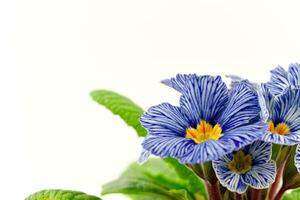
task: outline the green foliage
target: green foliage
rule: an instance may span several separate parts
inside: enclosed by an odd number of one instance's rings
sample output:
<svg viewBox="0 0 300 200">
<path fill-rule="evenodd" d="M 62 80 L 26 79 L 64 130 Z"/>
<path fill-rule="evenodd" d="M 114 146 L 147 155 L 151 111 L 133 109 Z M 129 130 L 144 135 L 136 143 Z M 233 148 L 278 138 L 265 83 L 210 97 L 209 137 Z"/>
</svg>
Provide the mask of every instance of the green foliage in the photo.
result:
<svg viewBox="0 0 300 200">
<path fill-rule="evenodd" d="M 111 91 L 105 90 L 98 90 L 90 93 L 91 97 L 97 102 L 101 105 L 105 106 L 108 109 L 113 113 L 120 116 L 127 124 L 135 129 L 139 137 L 140 136 L 146 136 L 147 132 L 141 125 L 139 121 L 140 116 L 144 113 L 143 109 L 137 105 L 132 101 L 126 97 Z"/>
<path fill-rule="evenodd" d="M 146 200 L 150 199 L 165 200 L 195 200 L 195 195 L 201 196 L 206 200 L 206 196 L 204 186 L 201 180 L 196 177 L 190 170 L 173 159 L 166 159 L 166 161 L 159 159 L 150 159 L 144 165 L 139 165 L 136 163 L 131 164 L 127 170 L 120 176 L 120 178 L 103 186 L 102 194 L 122 193 L 128 195 L 134 200 L 139 199 Z"/>
<path fill-rule="evenodd" d="M 101 200 L 101 199 L 95 196 L 88 195 L 82 192 L 66 190 L 42 190 L 31 195 L 24 200 Z"/>
<path fill-rule="evenodd" d="M 180 179 L 184 180 L 185 184 L 185 186 L 188 190 L 189 191 L 194 194 L 198 194 L 197 193 L 201 195 L 206 199 L 207 199 L 207 196 L 205 187 L 203 183 L 195 173 L 191 170 L 186 167 L 186 166 L 179 163 L 178 160 L 171 158 L 168 158 L 164 159 L 175 171 L 180 178 Z"/>
<path fill-rule="evenodd" d="M 288 156 L 286 166 L 283 175 L 283 187 L 286 189 L 292 189 L 300 187 L 300 175 L 297 170 L 295 166 L 294 159 L 296 152 L 296 145 L 289 147 L 291 152 Z"/>
<path fill-rule="evenodd" d="M 290 192 L 288 192 L 284 195 L 283 200 L 296 200 L 300 199 L 300 188 L 293 190 Z"/>
</svg>

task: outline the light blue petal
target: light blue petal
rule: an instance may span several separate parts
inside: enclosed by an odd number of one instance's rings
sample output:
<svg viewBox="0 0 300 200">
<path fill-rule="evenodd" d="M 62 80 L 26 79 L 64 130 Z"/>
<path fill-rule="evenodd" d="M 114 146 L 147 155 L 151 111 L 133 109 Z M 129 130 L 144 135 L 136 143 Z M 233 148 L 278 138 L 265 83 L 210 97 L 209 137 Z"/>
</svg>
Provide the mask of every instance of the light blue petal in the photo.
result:
<svg viewBox="0 0 300 200">
<path fill-rule="evenodd" d="M 143 148 L 151 153 L 151 154 L 162 157 L 173 157 L 178 158 L 187 154 L 192 151 L 195 145 L 195 143 L 190 139 L 186 139 L 182 137 L 172 137 L 158 136 L 148 135 L 145 139 L 142 144 Z"/>
<path fill-rule="evenodd" d="M 149 134 L 154 135 L 163 135 L 168 136 L 172 135 L 175 136 L 180 136 L 184 137 L 186 130 L 186 128 L 190 127 L 188 120 L 181 111 L 181 109 L 180 108 L 167 103 L 164 103 L 150 108 L 147 112 L 144 113 L 140 119 L 141 124 L 147 129 Z"/>
<path fill-rule="evenodd" d="M 227 162 L 219 161 L 213 161 L 213 167 L 217 177 L 221 184 L 221 185 L 225 187 L 232 192 L 243 193 L 246 191 L 247 187 L 243 180 L 243 177 L 239 174 L 231 172 L 228 168 L 228 164 Z"/>
<path fill-rule="evenodd" d="M 267 162 L 271 159 L 272 151 L 272 144 L 270 143 L 265 142 L 261 141 L 257 141 L 253 143 L 245 148 L 246 149 L 245 153 L 250 154 L 252 159 L 252 163 L 253 165 L 262 164 Z"/>
<path fill-rule="evenodd" d="M 243 126 L 241 126 L 233 130 L 226 132 L 224 132 L 222 137 L 220 138 L 223 140 L 228 140 L 233 142 L 235 147 L 234 150 L 237 150 L 261 138 L 265 133 L 267 128 L 267 124 L 264 122 L 256 122 L 256 123 Z"/>
<path fill-rule="evenodd" d="M 149 158 L 150 156 L 150 152 L 146 150 L 143 149 L 138 160 L 138 163 L 141 164 L 145 163 Z"/>
<path fill-rule="evenodd" d="M 228 141 L 216 140 L 208 140 L 208 141 L 195 145 L 194 149 L 192 151 L 181 158 L 179 160 L 183 163 L 195 164 L 196 163 L 203 163 L 209 161 L 218 159 L 229 153 L 233 151 L 233 145 L 232 143 Z"/>
<path fill-rule="evenodd" d="M 233 88 L 242 81 L 243 81 L 247 80 L 239 76 L 235 75 L 231 75 L 233 74 L 229 75 L 226 75 L 226 78 L 230 78 L 231 80 L 230 87 Z"/>
<path fill-rule="evenodd" d="M 272 70 L 271 71 L 271 78 L 270 82 L 267 83 L 267 86 L 272 94 L 276 96 L 276 95 L 280 95 L 281 93 L 285 91 L 286 88 L 290 85 L 289 80 L 289 75 L 287 71 L 283 68 L 280 66 L 279 66 Z"/>
<path fill-rule="evenodd" d="M 244 79 L 238 76 L 234 75 L 227 75 L 225 76 L 231 79 L 231 85 L 230 83 L 231 88 L 233 88 L 237 86 L 240 82 L 244 82 L 246 84 L 250 87 L 257 92 L 258 98 L 259 103 L 261 110 L 260 116 L 261 120 L 266 122 L 269 118 L 269 112 L 267 107 L 265 97 L 264 99 L 265 91 L 265 87 L 260 84 L 256 83 L 250 82 L 246 79 Z M 270 93 L 269 95 L 271 95 Z"/>
<path fill-rule="evenodd" d="M 185 112 L 187 117 L 190 119 L 190 123 L 194 126 L 198 124 L 201 119 L 203 119 L 209 122 L 213 122 L 222 112 L 227 104 L 228 98 L 228 92 L 227 88 L 225 84 L 222 80 L 220 76 L 215 77 L 211 76 L 200 76 L 196 77 L 191 78 L 193 79 L 188 79 L 185 86 L 186 90 L 182 95 L 180 100 L 180 104 L 182 108 Z"/>
<path fill-rule="evenodd" d="M 296 64 L 290 64 L 289 69 L 290 77 L 289 75 L 289 80 L 291 84 L 291 85 L 295 86 L 300 85 L 300 64 L 298 63 L 294 63 Z"/>
<path fill-rule="evenodd" d="M 276 165 L 274 161 L 273 160 L 267 161 L 269 162 L 254 165 L 250 171 L 246 172 L 247 173 L 243 175 L 244 177 L 244 182 L 249 185 L 253 188 L 258 189 L 262 189 L 267 188 L 274 182 L 276 174 Z"/>
<path fill-rule="evenodd" d="M 295 158 L 294 162 L 295 160 L 295 165 L 297 169 L 298 172 L 300 172 L 300 146 L 298 143 L 295 156 L 294 160 Z"/>
<path fill-rule="evenodd" d="M 235 86 L 230 92 L 229 96 L 230 96 L 228 105 L 218 120 L 218 123 L 220 123 L 224 132 L 232 130 L 240 126 L 248 124 L 250 120 L 256 117 L 260 114 L 260 108 L 256 91 L 246 83 L 245 82 L 241 82 L 235 85 Z"/>
</svg>

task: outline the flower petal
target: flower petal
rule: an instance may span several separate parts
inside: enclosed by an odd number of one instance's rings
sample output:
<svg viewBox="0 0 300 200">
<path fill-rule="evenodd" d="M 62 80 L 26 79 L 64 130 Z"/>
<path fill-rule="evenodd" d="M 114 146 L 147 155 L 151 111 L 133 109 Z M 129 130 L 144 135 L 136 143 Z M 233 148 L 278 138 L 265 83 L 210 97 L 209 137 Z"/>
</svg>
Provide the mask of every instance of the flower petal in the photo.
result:
<svg viewBox="0 0 300 200">
<path fill-rule="evenodd" d="M 213 122 L 220 114 L 224 109 L 227 103 L 228 99 L 228 92 L 227 88 L 225 84 L 222 80 L 220 76 L 215 77 L 209 76 L 193 76 L 193 78 L 187 80 L 185 87 L 185 90 L 182 95 L 180 100 L 180 104 L 182 108 L 186 114 L 189 118 L 190 122 L 193 126 L 197 125 L 201 119 L 203 119 L 209 122 Z"/>
<path fill-rule="evenodd" d="M 297 144 L 300 139 L 299 134 L 293 133 L 289 133 L 286 135 L 275 134 L 268 131 L 263 135 L 264 136 L 260 139 L 266 142 L 269 142 L 282 145 L 293 145 Z"/>
<path fill-rule="evenodd" d="M 138 160 L 138 163 L 141 164 L 145 163 L 149 158 L 150 156 L 150 152 L 144 149 L 143 149 Z"/>
<path fill-rule="evenodd" d="M 294 160 L 295 158 L 294 162 L 295 160 L 295 165 L 297 169 L 297 170 L 300 174 L 300 146 L 298 143 L 295 156 Z"/>
<path fill-rule="evenodd" d="M 244 182 L 252 187 L 252 188 L 259 189 L 267 188 L 268 187 L 274 182 L 276 174 L 276 165 L 274 161 L 273 160 L 267 161 L 269 162 L 254 165 L 251 170 L 247 172 L 244 176 Z"/>
<path fill-rule="evenodd" d="M 221 139 L 232 141 L 234 145 L 234 150 L 237 150 L 261 138 L 265 133 L 267 128 L 267 124 L 263 122 L 257 122 L 255 123 L 243 126 L 241 126 L 233 130 L 228 131 L 223 133 L 224 134 Z"/>
<path fill-rule="evenodd" d="M 161 81 L 161 83 L 162 83 L 176 90 L 181 93 L 187 92 L 186 91 L 186 87 L 188 80 L 193 79 L 197 79 L 198 76 L 195 74 L 177 74 L 175 78 L 167 79 Z"/>
<path fill-rule="evenodd" d="M 164 103 L 150 108 L 147 112 L 144 113 L 140 119 L 141 124 L 147 129 L 149 134 L 154 135 L 164 135 L 169 136 L 171 135 L 176 136 L 180 136 L 184 137 L 185 132 L 186 128 L 190 127 L 188 120 L 183 113 L 182 113 L 180 108 L 167 103 Z"/>
<path fill-rule="evenodd" d="M 213 160 L 216 160 L 233 151 L 233 145 L 230 141 L 218 140 L 208 140 L 208 141 L 195 145 L 194 150 L 179 159 L 183 163 L 188 163 L 193 164 L 198 163 L 202 163 Z"/>
<path fill-rule="evenodd" d="M 145 139 L 142 144 L 143 148 L 151 153 L 151 154 L 162 157 L 173 157 L 178 158 L 185 155 L 193 150 L 193 149 L 195 145 L 193 141 L 189 139 L 187 139 L 180 137 L 174 137 L 160 136 L 148 135 Z"/>
<path fill-rule="evenodd" d="M 271 78 L 270 82 L 267 83 L 267 87 L 269 88 L 271 93 L 276 96 L 276 95 L 280 95 L 281 93 L 285 91 L 286 88 L 290 85 L 289 81 L 289 77 L 288 73 L 285 69 L 280 66 L 279 66 L 272 70 L 271 71 Z"/>
<path fill-rule="evenodd" d="M 246 147 L 245 148 L 245 152 L 251 155 L 253 165 L 262 164 L 267 162 L 271 159 L 272 151 L 272 144 L 270 143 L 265 142 L 261 141 L 257 141 Z"/>
<path fill-rule="evenodd" d="M 291 131 L 296 131 L 300 130 L 300 89 L 293 89 L 289 87 L 286 91 L 286 92 L 279 96 L 278 97 L 278 101 L 276 101 L 274 105 L 275 115 L 274 115 L 272 120 L 277 123 L 284 122 L 288 124 Z"/>
<path fill-rule="evenodd" d="M 248 84 L 244 82 L 239 82 L 241 83 L 236 84 L 234 88 L 231 90 L 229 95 L 230 97 L 229 102 L 226 108 L 219 119 L 218 118 L 218 123 L 220 123 L 223 131 L 227 131 L 232 130 L 242 125 L 248 124 L 250 120 L 256 117 L 260 114 L 260 108 L 258 100 L 258 96 L 256 92 Z"/>
<path fill-rule="evenodd" d="M 243 193 L 246 191 L 247 187 L 247 186 L 244 182 L 242 176 L 236 173 L 231 172 L 228 168 L 228 162 L 230 162 L 229 158 L 224 158 L 229 160 L 224 162 L 224 160 L 213 161 L 213 167 L 217 177 L 221 184 L 229 190 L 233 192 Z"/>
<path fill-rule="evenodd" d="M 300 64 L 298 63 L 294 63 L 296 64 L 290 64 L 289 69 L 290 76 L 289 77 L 290 83 L 295 86 L 300 85 Z"/>
<path fill-rule="evenodd" d="M 261 87 L 263 95 L 265 102 L 266 108 L 268 111 L 268 118 L 272 118 L 271 119 L 275 116 L 275 111 L 274 109 L 275 103 L 277 100 L 274 95 L 272 95 L 266 84 L 262 84 Z"/>
</svg>

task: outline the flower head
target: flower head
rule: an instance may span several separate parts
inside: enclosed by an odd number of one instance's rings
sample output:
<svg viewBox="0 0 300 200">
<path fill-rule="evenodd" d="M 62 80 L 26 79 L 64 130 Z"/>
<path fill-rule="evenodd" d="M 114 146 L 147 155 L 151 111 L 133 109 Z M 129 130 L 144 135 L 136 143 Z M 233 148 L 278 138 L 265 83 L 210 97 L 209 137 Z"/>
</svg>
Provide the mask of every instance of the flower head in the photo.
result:
<svg viewBox="0 0 300 200">
<path fill-rule="evenodd" d="M 271 158 L 271 143 L 268 143 L 260 141 L 257 141 L 239 150 L 229 154 L 220 159 L 213 161 L 213 167 L 218 178 L 221 184 L 232 192 L 236 192 L 241 193 L 245 192 L 248 186 L 256 189 L 260 189 L 267 188 L 270 184 L 274 182 L 276 171 L 276 166 L 275 162 Z"/>
<path fill-rule="evenodd" d="M 272 78 L 270 82 L 266 84 L 262 84 L 263 91 L 267 109 L 269 113 L 268 126 L 268 130 L 266 134 L 261 138 L 265 141 L 285 145 L 292 145 L 296 144 L 300 142 L 300 88 L 298 87 L 300 83 L 300 65 L 291 65 L 288 72 L 283 69 L 284 68 L 278 67 L 272 71 Z"/>
<path fill-rule="evenodd" d="M 178 75 L 174 78 L 162 81 L 163 83 L 173 88 L 181 93 L 180 102 L 180 106 L 174 106 L 168 103 L 163 103 L 159 105 L 151 107 L 148 111 L 144 113 L 140 120 L 142 124 L 148 131 L 148 135 L 142 144 L 144 149 L 152 154 L 162 157 L 173 157 L 178 159 L 183 163 L 200 163 L 217 159 L 258 139 L 263 135 L 267 126 L 265 123 L 258 120 L 260 109 L 257 93 L 248 85 L 243 82 L 236 84 L 229 90 L 219 76 L 215 77 L 211 76 L 198 76 L 194 74 L 190 75 Z"/>
<path fill-rule="evenodd" d="M 296 63 L 294 64 L 290 64 L 288 71 L 286 71 L 283 67 L 279 66 L 272 70 L 271 71 L 271 80 L 266 84 L 271 94 L 276 96 L 282 94 L 285 90 L 291 86 L 293 88 L 300 86 L 300 64 Z"/>
</svg>

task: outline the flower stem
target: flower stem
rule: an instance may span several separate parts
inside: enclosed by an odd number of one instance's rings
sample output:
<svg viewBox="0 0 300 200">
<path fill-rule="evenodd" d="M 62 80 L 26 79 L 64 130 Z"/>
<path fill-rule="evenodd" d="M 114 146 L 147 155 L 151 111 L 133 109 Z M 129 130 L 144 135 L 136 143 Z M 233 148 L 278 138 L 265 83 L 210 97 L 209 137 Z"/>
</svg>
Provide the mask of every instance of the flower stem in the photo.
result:
<svg viewBox="0 0 300 200">
<path fill-rule="evenodd" d="M 219 184 L 218 180 L 215 175 L 213 170 L 212 169 L 212 163 L 210 162 L 206 162 L 208 163 L 201 164 L 201 169 L 208 194 L 209 198 L 209 200 L 222 200 L 220 192 Z"/>
<path fill-rule="evenodd" d="M 235 200 L 242 200 L 242 198 L 241 194 L 237 193 L 235 193 Z"/>
<path fill-rule="evenodd" d="M 283 196 L 286 191 L 286 188 L 282 187 L 279 191 L 274 199 L 275 200 L 281 200 Z"/>
<path fill-rule="evenodd" d="M 277 157 L 277 164 L 278 166 L 276 175 L 274 183 L 270 186 L 268 193 L 268 195 L 267 195 L 269 200 L 274 200 L 277 195 L 277 193 L 281 190 L 282 184 L 282 179 L 284 171 L 287 161 L 290 157 L 292 149 L 292 147 L 288 146 L 289 147 L 282 148 L 280 154 L 281 154 L 280 157 Z"/>
<path fill-rule="evenodd" d="M 253 189 L 252 191 L 251 200 L 261 200 L 261 196 L 262 190 L 257 189 Z"/>
<path fill-rule="evenodd" d="M 208 193 L 209 199 L 210 200 L 220 200 L 222 199 L 220 193 L 219 187 L 219 183 L 218 182 L 214 183 L 213 184 L 207 181 L 205 181 L 206 188 Z"/>
</svg>

